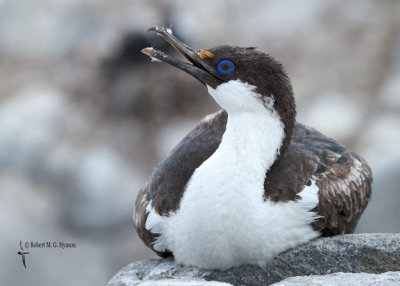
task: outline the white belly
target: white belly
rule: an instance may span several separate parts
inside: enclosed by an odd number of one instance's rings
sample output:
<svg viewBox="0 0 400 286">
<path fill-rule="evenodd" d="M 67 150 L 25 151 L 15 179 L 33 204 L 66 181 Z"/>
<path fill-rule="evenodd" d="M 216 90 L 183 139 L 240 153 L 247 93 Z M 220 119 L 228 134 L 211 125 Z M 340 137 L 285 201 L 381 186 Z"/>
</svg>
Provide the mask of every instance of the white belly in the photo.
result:
<svg viewBox="0 0 400 286">
<path fill-rule="evenodd" d="M 263 195 L 264 191 L 263 184 L 258 185 L 250 182 L 256 182 L 255 178 L 249 180 L 249 173 L 227 175 L 223 168 L 219 168 L 220 172 L 211 166 L 213 162 L 209 160 L 197 170 L 189 183 L 177 213 L 171 215 L 167 218 L 162 218 L 153 212 L 149 214 L 148 228 L 161 234 L 156 245 L 160 250 L 165 249 L 172 251 L 177 262 L 182 264 L 217 269 L 224 269 L 243 264 L 263 264 L 269 259 L 280 252 L 316 237 L 320 234 L 313 230 L 310 224 L 316 217 L 310 210 L 318 203 L 318 189 L 314 182 L 311 186 L 307 187 L 299 194 L 303 198 L 297 202 L 281 203 L 274 203 L 270 201 L 264 201 Z M 210 173 L 210 169 L 216 172 Z"/>
</svg>

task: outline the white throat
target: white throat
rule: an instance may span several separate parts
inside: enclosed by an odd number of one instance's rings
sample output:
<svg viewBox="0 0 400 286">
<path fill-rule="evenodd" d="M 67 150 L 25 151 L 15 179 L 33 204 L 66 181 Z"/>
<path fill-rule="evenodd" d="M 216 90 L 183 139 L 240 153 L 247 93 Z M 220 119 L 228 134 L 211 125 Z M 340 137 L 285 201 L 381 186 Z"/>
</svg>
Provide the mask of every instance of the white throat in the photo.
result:
<svg viewBox="0 0 400 286">
<path fill-rule="evenodd" d="M 284 137 L 284 127 L 277 112 L 272 107 L 271 103 L 268 109 L 264 106 L 259 94 L 255 92 L 255 86 L 236 80 L 219 85 L 216 89 L 208 88 L 210 94 L 221 106 L 227 110 L 228 118 L 225 132 L 221 143 L 218 149 L 210 158 L 212 160 L 219 160 L 231 165 L 232 172 L 237 172 L 250 173 L 245 170 L 251 170 L 253 177 L 256 173 L 259 178 L 259 183 L 264 183 L 266 171 L 270 168 L 278 156 Z M 254 177 L 250 178 L 254 183 Z"/>
</svg>

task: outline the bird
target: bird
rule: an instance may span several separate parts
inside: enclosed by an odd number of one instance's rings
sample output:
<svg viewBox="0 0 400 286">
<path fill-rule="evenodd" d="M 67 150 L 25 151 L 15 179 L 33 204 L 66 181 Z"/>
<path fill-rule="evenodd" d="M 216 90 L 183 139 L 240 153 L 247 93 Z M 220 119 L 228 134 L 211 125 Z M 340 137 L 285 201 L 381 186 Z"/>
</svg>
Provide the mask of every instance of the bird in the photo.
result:
<svg viewBox="0 0 400 286">
<path fill-rule="evenodd" d="M 353 233 L 359 220 L 371 197 L 372 171 L 365 160 L 339 143 L 316 130 L 296 121 L 295 99 L 290 80 L 282 64 L 272 56 L 253 47 L 243 47 L 224 45 L 209 49 L 195 50 L 176 38 L 170 28 L 155 26 L 146 31 L 156 33 L 170 43 L 187 61 L 178 60 L 153 47 L 144 48 L 142 52 L 154 61 L 167 63 L 189 74 L 206 86 L 208 92 L 221 108 L 218 112 L 206 116 L 170 153 L 164 160 L 155 166 L 146 184 L 139 192 L 135 203 L 133 219 L 136 231 L 145 244 L 161 257 L 172 256 L 178 264 L 223 270 L 242 265 L 251 264 L 262 267 L 281 252 L 320 237 Z"/>
<path fill-rule="evenodd" d="M 26 260 L 25 255 L 30 253 L 26 251 L 25 251 L 22 244 L 22 242 L 20 239 L 20 251 L 17 252 L 18 255 L 21 255 L 22 259 L 22 262 L 25 268 L 26 268 Z"/>
</svg>

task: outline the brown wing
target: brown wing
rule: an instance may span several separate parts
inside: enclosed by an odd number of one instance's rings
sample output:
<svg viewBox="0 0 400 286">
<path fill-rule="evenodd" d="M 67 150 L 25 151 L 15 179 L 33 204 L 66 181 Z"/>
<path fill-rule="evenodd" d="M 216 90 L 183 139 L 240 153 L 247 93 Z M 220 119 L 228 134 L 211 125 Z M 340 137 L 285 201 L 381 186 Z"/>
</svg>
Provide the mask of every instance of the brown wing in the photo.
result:
<svg viewBox="0 0 400 286">
<path fill-rule="evenodd" d="M 179 207 L 180 199 L 182 196 L 186 185 L 194 171 L 207 159 L 213 154 L 220 144 L 226 125 L 227 117 L 227 113 L 222 110 L 214 114 L 205 117 L 194 130 L 189 133 L 171 152 L 168 157 L 154 168 L 146 185 L 139 193 L 135 204 L 134 221 L 135 227 L 138 234 L 148 247 L 152 248 L 157 254 L 163 257 L 170 256 L 168 252 L 161 253 L 154 250 L 152 244 L 157 236 L 148 231 L 145 227 L 147 216 L 146 208 L 151 200 L 151 207 L 159 214 L 164 216 L 168 216 L 170 212 L 175 212 Z"/>
<path fill-rule="evenodd" d="M 311 183 L 310 179 L 315 179 L 316 183 L 319 188 L 319 203 L 314 210 L 322 217 L 312 224 L 315 229 L 321 231 L 322 235 L 328 236 L 353 232 L 362 213 L 367 205 L 371 195 L 372 174 L 370 168 L 364 160 L 332 139 L 325 136 L 313 129 L 297 123 L 289 146 L 282 159 L 271 167 L 265 182 L 265 197 L 277 202 L 299 199 L 298 193 L 302 191 L 306 185 Z"/>
</svg>

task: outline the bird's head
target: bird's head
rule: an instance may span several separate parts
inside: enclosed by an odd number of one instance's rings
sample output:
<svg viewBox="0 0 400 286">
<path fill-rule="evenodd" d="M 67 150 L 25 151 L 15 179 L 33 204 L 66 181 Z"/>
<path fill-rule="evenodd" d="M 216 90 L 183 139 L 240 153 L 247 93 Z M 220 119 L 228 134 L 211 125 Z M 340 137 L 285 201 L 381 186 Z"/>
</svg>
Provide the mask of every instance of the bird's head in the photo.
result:
<svg viewBox="0 0 400 286">
<path fill-rule="evenodd" d="M 230 113 L 247 112 L 255 112 L 268 110 L 277 113 L 285 126 L 286 135 L 290 135 L 295 121 L 295 103 L 290 81 L 282 64 L 269 55 L 252 48 L 245 48 L 225 45 L 205 50 L 194 50 L 176 38 L 169 29 L 160 27 L 152 27 L 147 31 L 153 31 L 164 38 L 189 61 L 189 63 L 178 60 L 169 56 L 158 50 L 151 48 L 146 48 L 141 51 L 155 60 L 168 63 L 188 73 L 207 86 L 209 92 L 219 105 Z"/>
</svg>

